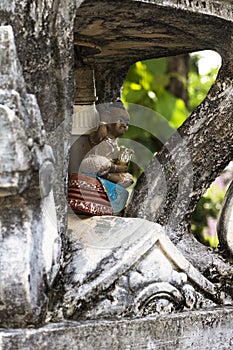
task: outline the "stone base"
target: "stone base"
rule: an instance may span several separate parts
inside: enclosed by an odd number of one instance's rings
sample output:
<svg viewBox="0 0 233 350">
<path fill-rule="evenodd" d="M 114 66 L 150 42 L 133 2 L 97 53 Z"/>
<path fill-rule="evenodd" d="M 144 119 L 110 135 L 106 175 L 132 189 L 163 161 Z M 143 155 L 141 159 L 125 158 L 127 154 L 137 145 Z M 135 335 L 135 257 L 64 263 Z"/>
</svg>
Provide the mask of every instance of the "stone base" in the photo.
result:
<svg viewBox="0 0 233 350">
<path fill-rule="evenodd" d="M 233 318 L 233 307 L 189 312 L 147 318 L 113 321 L 89 322 L 67 322 L 56 324 L 50 324 L 37 329 L 0 329 L 0 346 L 1 350 L 32 350 L 36 349 L 45 350 L 50 349 L 63 350 L 67 349 L 78 350 L 94 350 L 98 349 L 125 350 L 140 350 L 145 349 L 168 350 L 213 350 L 211 349 L 225 350 L 232 349 L 233 345 L 233 330 L 232 326 Z"/>
</svg>

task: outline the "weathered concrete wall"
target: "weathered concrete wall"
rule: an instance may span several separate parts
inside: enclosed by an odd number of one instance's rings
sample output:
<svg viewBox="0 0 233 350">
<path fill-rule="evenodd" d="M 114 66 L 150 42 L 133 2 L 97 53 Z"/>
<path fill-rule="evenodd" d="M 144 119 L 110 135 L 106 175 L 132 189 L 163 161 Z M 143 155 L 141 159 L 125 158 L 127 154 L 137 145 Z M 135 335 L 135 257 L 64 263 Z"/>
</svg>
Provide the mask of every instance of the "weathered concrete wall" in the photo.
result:
<svg viewBox="0 0 233 350">
<path fill-rule="evenodd" d="M 1 142 L 0 153 L 0 251 L 0 320 L 1 326 L 22 326 L 41 323 L 45 315 L 48 299 L 45 292 L 46 288 L 52 281 L 51 277 L 54 263 L 59 270 L 59 246 L 57 250 L 58 256 L 53 255 L 58 244 L 54 242 L 59 239 L 57 230 L 56 217 L 52 190 L 54 171 L 54 159 L 51 148 L 45 141 L 45 132 L 37 102 L 34 96 L 27 93 L 16 51 L 12 26 L 0 26 L 0 35 L 0 138 Z"/>
<path fill-rule="evenodd" d="M 25 330 L 19 329 L 17 332 L 10 330 L 0 334 L 0 345 L 2 345 L 2 350 L 29 350 L 36 349 L 45 350 L 49 349 L 66 350 L 67 348 L 77 350 L 110 350 L 131 350 L 149 350 L 153 349 L 160 350 L 212 350 L 213 348 L 217 350 L 228 350 L 232 349 L 233 343 L 233 332 L 232 328 L 233 316 L 233 310 L 225 308 L 206 312 L 192 312 L 175 315 L 141 319 L 136 319 L 116 321 L 86 322 L 82 323 L 70 322 L 58 324 L 51 324 L 45 327 L 38 329 Z"/>
<path fill-rule="evenodd" d="M 5 327 L 9 326 L 16 327 L 44 322 L 48 300 L 48 288 L 59 268 L 60 261 L 56 261 L 57 267 L 51 270 L 52 265 L 61 254 L 60 238 L 64 233 L 66 222 L 66 196 L 64 190 L 64 179 L 67 173 L 69 153 L 69 134 L 71 127 L 73 96 L 73 80 L 72 76 L 73 56 L 73 20 L 75 16 L 75 1 L 64 2 L 57 1 L 3 1 L 0 5 L 0 25 L 11 25 L 13 32 L 9 39 L 7 29 L 1 31 L 1 70 L 0 74 L 1 94 L 1 130 L 1 162 L 0 235 L 1 239 L 0 266 L 0 297 L 1 301 L 0 314 L 0 324 Z M 56 213 L 54 206 L 53 194 L 49 192 L 53 182 L 55 187 Z M 49 147 L 44 144 L 49 143 L 53 149 L 55 160 Z M 53 162 L 56 168 L 53 172 Z"/>
<path fill-rule="evenodd" d="M 1 283 L 0 296 L 2 305 L 0 309 L 0 322 L 2 326 L 22 326 L 29 324 L 44 322 L 48 297 L 48 287 L 59 268 L 60 261 L 56 261 L 57 267 L 54 271 L 50 270 L 55 258 L 61 255 L 60 237 L 64 235 L 66 224 L 66 197 L 64 189 L 64 179 L 67 173 L 69 154 L 69 133 L 71 129 L 73 98 L 73 23 L 76 5 L 75 1 L 54 1 L 50 0 L 32 1 L 4 1 L 0 2 L 0 25 L 12 25 L 16 49 L 13 56 L 7 52 L 7 45 L 3 42 L 1 49 L 6 51 L 6 57 L 1 55 L 1 89 L 7 89 L 5 99 L 1 98 L 1 102 L 11 108 L 20 120 L 25 139 L 22 149 L 17 148 L 11 155 L 3 143 L 8 132 L 5 122 L 1 120 L 1 161 L 1 186 L 3 181 L 3 175 L 9 164 L 6 158 L 7 153 L 8 160 L 12 157 L 18 166 L 20 190 L 12 191 L 15 196 L 0 198 L 1 208 L 1 251 L 0 255 L 1 263 Z M 53 195 L 49 195 L 45 187 L 54 181 L 54 192 L 56 207 L 55 213 Z M 54 159 L 51 151 L 42 153 L 42 143 L 41 138 L 53 148 Z M 55 171 L 46 163 L 39 169 L 45 159 L 54 161 Z M 16 133 L 17 125 L 13 122 L 15 130 L 15 145 L 19 144 L 20 135 Z M 27 169 L 26 180 L 22 181 L 23 166 L 26 161 Z M 8 188 L 13 179 L 15 169 L 11 169 L 11 180 L 8 175 Z M 16 61 L 11 62 L 13 69 L 6 69 L 8 62 L 12 59 Z M 36 143 L 38 147 L 33 158 L 33 150 Z M 22 72 L 17 71 L 18 63 L 22 68 Z M 52 244 L 53 240 L 57 240 L 57 248 Z M 13 77 L 7 76 L 8 70 Z M 22 162 L 22 154 L 26 160 Z M 9 130 L 13 127 L 9 124 Z"/>
<path fill-rule="evenodd" d="M 48 143 L 52 146 L 56 161 L 55 192 L 54 190 L 58 219 L 58 227 L 60 234 L 64 233 L 66 210 L 66 202 L 64 192 L 64 178 L 67 172 L 69 152 L 69 133 L 71 129 L 71 124 L 73 100 L 73 74 L 72 70 L 73 64 L 73 22 L 75 15 L 76 2 L 74 0 L 62 1 L 45 0 L 35 1 L 18 0 L 10 1 L 4 0 L 0 5 L 0 25 L 8 24 L 13 27 L 15 38 L 16 48 L 26 84 L 27 93 L 35 94 L 37 99 L 47 134 Z"/>
</svg>

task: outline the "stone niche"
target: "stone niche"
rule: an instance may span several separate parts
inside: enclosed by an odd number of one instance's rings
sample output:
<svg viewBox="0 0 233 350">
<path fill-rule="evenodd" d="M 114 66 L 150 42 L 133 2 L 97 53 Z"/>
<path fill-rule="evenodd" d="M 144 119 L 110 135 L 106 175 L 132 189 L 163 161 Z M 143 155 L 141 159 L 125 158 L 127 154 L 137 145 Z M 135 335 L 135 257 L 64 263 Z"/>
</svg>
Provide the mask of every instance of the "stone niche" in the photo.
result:
<svg viewBox="0 0 233 350">
<path fill-rule="evenodd" d="M 72 1 L 39 1 L 7 0 L 0 4 L 0 62 L 0 123 L 1 157 L 0 172 L 0 328 L 0 348 L 19 350 L 55 348 L 61 350 L 69 347 L 73 349 L 212 349 L 213 338 L 216 350 L 231 349 L 233 342 L 233 332 L 230 326 L 233 318 L 231 277 L 233 272 L 231 257 L 232 249 L 232 185 L 229 189 L 219 224 L 224 250 L 223 256 L 203 249 L 187 235 L 181 240 L 178 233 L 152 221 L 156 221 L 148 206 L 147 211 L 154 220 L 149 221 L 139 215 L 143 210 L 144 202 L 139 203 L 134 218 L 110 217 L 81 219 L 68 212 L 66 196 L 67 173 L 77 170 L 79 162 L 88 150 L 87 135 L 99 123 L 94 104 L 114 101 L 119 97 L 124 78 L 131 64 L 138 60 L 182 54 L 207 49 L 215 50 L 222 56 L 223 65 L 216 81 L 207 98 L 190 119 L 196 126 L 196 131 L 216 115 L 223 126 L 220 139 L 226 124 L 232 125 L 232 2 L 228 0 L 178 0 Z M 225 163 L 232 153 L 232 132 L 223 146 Z M 212 178 L 216 177 L 217 169 L 210 167 Z M 151 176 L 151 188 L 157 182 Z M 183 134 L 184 138 L 189 134 L 186 129 Z M 226 259 L 226 250 L 231 258 Z"/>
</svg>

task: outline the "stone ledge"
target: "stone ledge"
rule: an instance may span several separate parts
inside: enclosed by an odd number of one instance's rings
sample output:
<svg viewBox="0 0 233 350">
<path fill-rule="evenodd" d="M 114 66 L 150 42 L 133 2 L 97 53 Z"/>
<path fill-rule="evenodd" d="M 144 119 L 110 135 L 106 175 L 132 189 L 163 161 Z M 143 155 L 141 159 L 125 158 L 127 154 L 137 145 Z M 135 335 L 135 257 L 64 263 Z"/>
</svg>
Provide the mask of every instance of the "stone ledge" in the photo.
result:
<svg viewBox="0 0 233 350">
<path fill-rule="evenodd" d="M 220 350 L 224 350 L 231 349 L 233 345 L 233 331 L 232 327 L 233 317 L 233 307 L 226 307 L 210 310 L 206 310 L 180 313 L 176 314 L 126 320 L 93 322 L 67 322 L 56 324 L 49 324 L 43 327 L 36 329 L 0 329 L 0 346 L 1 350 L 32 350 L 37 349 L 44 350 L 49 349 L 64 350 L 68 348 L 74 350 L 92 350 L 96 349 L 127 350 L 140 350 L 145 349 L 168 350 L 212 350 L 214 348 Z"/>
</svg>

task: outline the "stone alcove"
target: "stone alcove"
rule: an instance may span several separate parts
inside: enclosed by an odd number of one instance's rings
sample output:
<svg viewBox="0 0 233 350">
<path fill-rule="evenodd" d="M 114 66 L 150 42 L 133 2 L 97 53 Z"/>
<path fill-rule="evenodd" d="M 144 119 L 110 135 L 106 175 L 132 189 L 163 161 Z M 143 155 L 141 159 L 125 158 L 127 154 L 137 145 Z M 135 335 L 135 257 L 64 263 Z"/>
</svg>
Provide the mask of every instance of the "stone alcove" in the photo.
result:
<svg viewBox="0 0 233 350">
<path fill-rule="evenodd" d="M 173 56 L 208 49 L 214 50 L 222 56 L 224 61 L 228 61 L 229 53 L 222 40 L 216 40 L 223 28 L 227 26 L 225 19 L 231 9 L 227 3 L 223 5 L 205 1 L 171 1 L 166 3 L 149 1 L 124 1 L 124 7 L 120 7 L 120 2 L 84 1 L 78 9 L 75 21 L 74 30 L 75 57 L 76 63 L 76 84 L 75 111 L 79 111 L 82 107 L 87 110 L 96 103 L 101 103 L 113 101 L 120 96 L 123 82 L 130 65 L 139 60 L 152 58 Z M 96 126 L 98 117 L 94 112 L 90 119 L 90 108 L 86 115 L 81 116 L 79 112 L 73 122 L 73 134 L 77 136 L 89 131 Z M 72 139 L 71 158 L 71 164 L 74 164 L 80 149 L 85 153 L 88 149 L 86 139 L 78 137 L 80 146 L 75 148 Z M 84 119 L 87 125 L 83 128 Z"/>
<path fill-rule="evenodd" d="M 221 141 L 219 137 L 226 126 L 219 116 L 220 111 L 226 116 L 229 110 L 229 103 L 220 99 L 229 92 L 230 99 L 231 80 L 230 45 L 226 49 L 226 42 L 230 43 L 230 36 L 226 35 L 226 28 L 230 34 L 231 22 L 225 19 L 231 8 L 225 3 L 221 7 L 219 3 L 207 2 L 165 2 L 126 1 L 123 8 L 119 7 L 120 2 L 98 2 L 88 1 L 82 3 L 77 13 L 75 24 L 74 40 L 78 47 L 77 65 L 81 71 L 85 72 L 85 68 L 93 68 L 95 80 L 96 95 L 99 103 L 109 102 L 120 96 L 121 87 L 126 73 L 131 64 L 139 60 L 157 57 L 165 57 L 208 49 L 216 50 L 223 57 L 223 65 L 216 81 L 205 100 L 190 117 L 179 130 L 192 156 L 190 162 L 194 164 L 194 172 L 187 173 L 183 166 L 185 162 L 185 154 L 182 161 L 182 148 L 176 147 L 171 152 L 181 155 L 179 171 L 169 164 L 170 159 L 168 153 L 162 151 L 159 155 L 161 162 L 168 165 L 166 176 L 170 183 L 164 207 L 157 207 L 151 203 L 159 191 L 155 186 L 161 178 L 161 174 L 155 170 L 155 161 L 149 165 L 147 174 L 141 178 L 136 188 L 135 195 L 127 213 L 128 216 L 145 218 L 167 226 L 170 237 L 190 261 L 202 271 L 206 268 L 207 254 L 199 254 L 198 249 L 201 249 L 187 233 L 187 224 L 186 220 L 192 212 L 198 199 L 212 181 L 221 171 L 229 161 L 232 146 L 230 141 L 220 149 Z M 208 149 L 207 145 L 210 140 L 205 128 L 214 121 L 212 127 L 219 130 L 219 134 L 215 136 L 211 142 L 213 149 Z M 179 198 L 173 189 L 177 187 L 176 178 L 185 179 L 184 183 L 186 187 Z M 218 161 L 213 167 L 213 157 L 219 158 L 222 153 L 221 165 Z M 224 40 L 220 38 L 218 33 L 222 32 L 224 27 Z M 203 147 L 206 147 L 207 156 L 203 158 Z M 82 87 L 82 78 L 76 85 Z M 83 85 L 91 86 L 87 81 L 83 81 Z M 93 97 L 90 105 L 94 104 Z M 193 244 L 193 251 L 189 248 Z M 205 176 L 200 176 L 203 171 Z M 218 149 L 218 153 L 212 151 Z M 218 115 L 218 119 L 213 116 Z M 221 108 L 222 103 L 225 107 Z"/>
<path fill-rule="evenodd" d="M 206 144 L 194 136 L 203 127 L 203 134 L 208 142 L 208 135 L 204 132 L 207 125 L 220 131 L 212 147 L 219 152 L 206 152 L 206 158 L 200 157 L 200 166 L 194 175 L 195 187 L 190 198 L 190 206 L 181 212 L 181 216 L 191 213 L 198 197 L 221 171 L 229 161 L 232 150 L 231 140 L 226 138 L 224 134 L 232 126 L 232 44 L 231 40 L 232 28 L 232 5 L 230 1 L 192 1 L 182 0 L 132 1 L 125 1 L 33 1 L 25 7 L 25 1 L 12 1 L 7 6 L 7 1 L 0 5 L 2 24 L 11 24 L 14 32 L 18 58 L 22 66 L 27 91 L 36 95 L 47 134 L 47 141 L 52 147 L 56 160 L 55 165 L 54 188 L 57 216 L 58 231 L 62 238 L 64 244 L 58 248 L 66 254 L 67 231 L 66 227 L 67 213 L 67 205 L 64 193 L 64 178 L 67 174 L 69 151 L 69 133 L 71 129 L 71 108 L 75 100 L 73 96 L 73 45 L 79 46 L 76 63 L 80 74 L 77 84 L 79 97 L 82 87 L 92 79 L 94 69 L 96 94 L 100 103 L 108 102 L 118 97 L 126 72 L 132 63 L 142 59 L 181 54 L 206 49 L 212 49 L 220 53 L 223 59 L 223 64 L 217 80 L 203 104 L 194 113 L 180 131 L 187 141 L 189 135 L 193 135 L 192 141 L 201 153 Z M 193 348 L 208 348 L 208 341 L 202 342 L 199 332 L 216 330 L 216 342 L 223 348 L 222 333 L 230 346 L 231 341 L 226 324 L 232 320 L 232 310 L 223 309 L 217 315 L 211 311 L 191 314 L 193 318 L 182 316 L 161 318 L 156 321 L 138 320 L 105 323 L 98 326 L 94 323 L 79 327 L 76 323 L 50 325 L 44 329 L 20 330 L 16 332 L 13 330 L 3 331 L 2 341 L 3 347 L 28 349 L 33 343 L 44 348 L 49 346 L 64 349 L 67 345 L 67 334 L 72 346 L 95 348 L 99 344 L 106 348 L 109 341 L 112 349 L 139 345 L 139 337 L 141 347 L 148 348 L 152 345 L 166 343 L 167 337 L 167 321 L 171 329 L 176 330 L 178 321 L 181 336 L 177 339 L 177 332 L 168 336 L 173 348 L 185 349 L 188 345 L 186 341 L 190 336 L 190 329 L 196 329 L 193 338 Z M 5 295 L 14 295 L 4 299 L 0 309 L 3 316 L 4 306 L 11 318 L 4 316 L 3 327 L 26 327 L 31 324 L 39 326 L 44 325 L 48 292 L 50 287 L 56 298 L 62 293 L 62 289 L 56 289 L 53 282 L 44 285 L 45 277 L 43 267 L 30 260 L 32 252 L 29 239 L 28 246 L 28 260 L 22 260 L 17 248 L 13 253 L 20 257 L 19 264 L 23 261 L 39 280 L 31 281 L 22 263 L 22 279 L 20 274 L 15 275 L 12 268 L 12 278 L 4 279 Z M 26 217 L 25 213 L 33 214 L 24 222 L 29 229 L 28 236 L 41 237 L 45 231 L 37 209 L 41 204 L 41 198 L 31 199 L 31 190 L 14 197 L 17 219 Z M 202 272 L 204 268 L 209 267 L 209 254 L 202 254 L 188 236 L 173 235 L 174 241 L 187 258 Z M 157 221 L 157 213 L 144 201 L 145 193 L 136 190 L 136 197 L 130 210 L 130 216 L 147 218 L 153 221 Z M 6 231 L 7 235 L 2 237 L 3 241 L 9 236 L 18 234 L 11 222 L 11 215 L 5 215 L 5 227 L 15 229 Z M 153 180 L 147 196 L 148 202 L 155 194 L 155 182 L 157 174 Z M 84 101 L 78 100 L 80 106 L 93 105 L 95 100 L 95 93 L 91 98 Z M 11 248 L 9 244 L 7 254 L 3 255 L 7 274 L 8 258 Z M 159 220 L 162 224 L 166 224 L 166 217 L 162 207 Z M 225 264 L 223 269 L 226 276 L 231 271 L 231 267 Z M 9 213 L 10 199 L 5 203 L 7 213 Z M 26 306 L 37 311 L 31 315 Z M 25 233 L 20 227 L 20 233 L 23 241 Z M 22 287 L 22 293 L 17 294 L 17 286 Z M 32 283 L 36 293 L 32 294 Z M 14 308 L 16 301 L 19 309 Z M 205 176 L 200 176 L 203 169 Z M 167 200 L 173 200 L 172 196 Z M 209 322 L 213 327 L 209 328 Z M 115 337 L 109 337 L 114 333 Z"/>
</svg>

